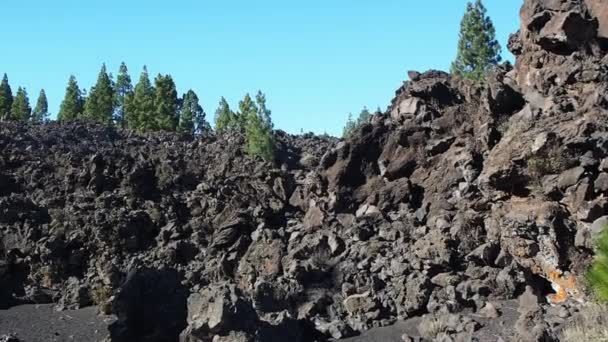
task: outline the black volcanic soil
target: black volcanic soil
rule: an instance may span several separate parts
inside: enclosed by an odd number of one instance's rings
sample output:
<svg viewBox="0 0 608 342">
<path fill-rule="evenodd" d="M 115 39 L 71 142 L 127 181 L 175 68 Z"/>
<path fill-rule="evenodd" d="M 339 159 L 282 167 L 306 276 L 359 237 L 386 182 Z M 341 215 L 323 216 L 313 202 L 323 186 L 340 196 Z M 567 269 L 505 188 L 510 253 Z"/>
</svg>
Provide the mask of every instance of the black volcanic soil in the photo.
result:
<svg viewBox="0 0 608 342">
<path fill-rule="evenodd" d="M 27 304 L 0 311 L 0 336 L 4 334 L 13 334 L 21 340 L 25 342 L 61 342 L 65 341 L 92 342 L 102 341 L 107 335 L 107 325 L 115 319 L 111 317 L 102 317 L 97 315 L 98 307 L 89 307 L 77 310 L 68 310 L 59 312 L 54 309 L 54 305 L 47 304 L 43 305 Z"/>
</svg>

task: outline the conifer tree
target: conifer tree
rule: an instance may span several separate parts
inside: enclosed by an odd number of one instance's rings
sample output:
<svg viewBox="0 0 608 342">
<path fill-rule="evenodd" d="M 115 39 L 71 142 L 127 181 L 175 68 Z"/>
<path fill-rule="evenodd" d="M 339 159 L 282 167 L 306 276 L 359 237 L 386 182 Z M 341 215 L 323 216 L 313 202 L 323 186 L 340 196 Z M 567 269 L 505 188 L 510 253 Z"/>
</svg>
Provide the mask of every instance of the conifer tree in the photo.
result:
<svg viewBox="0 0 608 342">
<path fill-rule="evenodd" d="M 156 128 L 161 130 L 170 131 L 175 131 L 178 123 L 178 101 L 175 83 L 170 75 L 163 75 L 159 74 L 155 79 L 155 96 L 154 103 L 155 111 L 154 115 Z"/>
<path fill-rule="evenodd" d="M 486 15 L 487 10 L 480 0 L 475 0 L 474 3 L 469 2 L 465 13 L 462 19 L 459 37 L 457 56 L 451 67 L 451 72 L 455 75 L 476 80 L 482 80 L 488 72 L 501 61 L 501 47 L 495 37 L 495 29 L 489 16 Z"/>
<path fill-rule="evenodd" d="M 133 95 L 133 87 L 131 79 L 126 65 L 123 61 L 120 66 L 118 75 L 116 81 L 115 87 L 114 102 L 115 107 L 114 114 L 114 120 L 119 127 L 125 127 L 126 121 L 126 108 L 128 107 L 128 103 L 130 99 Z"/>
<path fill-rule="evenodd" d="M 114 85 L 110 75 L 107 72 L 105 63 L 104 63 L 99 73 L 96 84 L 91 89 L 84 108 L 83 118 L 104 124 L 108 124 L 112 122 L 114 107 Z"/>
<path fill-rule="evenodd" d="M 355 121 L 353 118 L 352 113 L 349 113 L 346 125 L 344 126 L 342 137 L 346 138 L 352 134 L 354 130 L 366 123 L 368 123 L 372 115 L 368 109 L 364 107 Z M 380 112 L 379 107 L 376 113 Z"/>
<path fill-rule="evenodd" d="M 79 88 L 76 80 L 75 76 L 71 75 L 69 79 L 68 84 L 63 102 L 61 103 L 60 108 L 58 115 L 58 121 L 69 121 L 74 120 L 78 118 L 82 115 L 83 107 L 84 103 L 83 94 Z"/>
<path fill-rule="evenodd" d="M 246 146 L 248 154 L 254 156 L 258 156 L 267 161 L 273 161 L 276 153 L 276 144 L 273 133 L 272 127 L 273 125 L 270 116 L 271 112 L 266 107 L 266 101 L 264 93 L 258 92 L 257 104 L 252 102 L 248 94 L 240 104 L 241 115 L 246 115 L 245 120 L 245 129 L 247 146 Z"/>
<path fill-rule="evenodd" d="M 230 108 L 228 103 L 223 96 L 220 101 L 219 106 L 215 113 L 215 129 L 218 133 L 222 133 L 233 129 L 236 120 L 236 116 L 234 112 Z"/>
<path fill-rule="evenodd" d="M 210 125 L 205 119 L 206 114 L 199 103 L 199 98 L 193 90 L 189 90 L 182 98 L 182 104 L 180 109 L 179 122 L 179 131 L 192 134 L 197 133 L 201 134 L 210 130 Z"/>
<path fill-rule="evenodd" d="M 342 137 L 345 139 L 349 137 L 356 127 L 356 124 L 354 120 L 353 119 L 352 113 L 349 113 L 347 121 L 343 130 L 343 132 Z"/>
<path fill-rule="evenodd" d="M 1 82 L 0 83 L 0 120 L 6 120 L 10 118 L 10 114 L 13 101 L 13 96 L 11 88 L 6 73 L 5 73 Z"/>
<path fill-rule="evenodd" d="M 155 106 L 154 107 L 155 92 L 148 75 L 147 69 L 145 66 L 140 76 L 138 83 L 136 84 L 132 98 L 127 101 L 127 124 L 128 128 L 140 131 L 149 131 L 156 128 L 156 124 L 154 116 Z"/>
<path fill-rule="evenodd" d="M 35 107 L 32 113 L 32 121 L 37 123 L 41 123 L 47 121 L 49 116 L 48 109 L 48 103 L 46 95 L 44 89 L 42 89 L 39 94 Z"/>
<path fill-rule="evenodd" d="M 28 121 L 31 116 L 31 108 L 29 103 L 29 99 L 27 95 L 27 92 L 25 88 L 19 87 L 17 91 L 14 99 L 12 104 L 11 111 L 10 119 L 17 121 Z"/>
<path fill-rule="evenodd" d="M 258 110 L 258 114 L 263 120 L 265 125 L 267 125 L 271 129 L 273 128 L 273 124 L 271 118 L 271 112 L 266 106 L 266 99 L 265 94 L 263 94 L 260 90 L 256 95 L 256 102 Z"/>
<path fill-rule="evenodd" d="M 366 108 L 368 107 L 364 107 L 362 111 L 361 111 L 357 120 L 357 126 L 360 126 L 366 123 L 368 123 L 372 115 L 368 109 Z"/>
<path fill-rule="evenodd" d="M 253 100 L 248 93 L 246 94 L 243 100 L 239 101 L 239 112 L 236 114 L 234 122 L 234 129 L 243 132 L 246 130 L 247 124 L 247 120 L 253 116 L 253 114 L 258 115 L 258 108 Z"/>
</svg>

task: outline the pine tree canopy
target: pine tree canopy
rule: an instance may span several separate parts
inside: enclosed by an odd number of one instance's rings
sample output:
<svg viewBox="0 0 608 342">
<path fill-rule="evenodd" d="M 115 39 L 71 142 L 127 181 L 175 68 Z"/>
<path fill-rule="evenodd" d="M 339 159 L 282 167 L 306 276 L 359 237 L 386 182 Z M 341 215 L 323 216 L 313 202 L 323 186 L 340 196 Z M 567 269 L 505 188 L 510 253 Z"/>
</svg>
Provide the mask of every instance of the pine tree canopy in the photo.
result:
<svg viewBox="0 0 608 342">
<path fill-rule="evenodd" d="M 369 122 L 372 115 L 368 109 L 364 107 L 356 120 L 354 120 L 351 112 L 348 116 L 347 122 L 344 127 L 342 137 L 346 138 L 351 135 L 353 131 L 362 125 Z M 377 112 L 379 112 L 379 107 Z"/>
<path fill-rule="evenodd" d="M 31 114 L 31 108 L 29 103 L 29 99 L 26 92 L 25 88 L 19 87 L 16 94 L 12 104 L 10 118 L 11 120 L 20 121 L 29 121 Z"/>
<path fill-rule="evenodd" d="M 356 126 L 356 124 L 354 120 L 353 119 L 352 113 L 350 113 L 349 112 L 347 121 L 343 130 L 342 137 L 346 139 L 346 138 L 350 136 L 350 135 L 354 130 Z"/>
<path fill-rule="evenodd" d="M 218 133 L 222 133 L 233 129 L 236 121 L 236 116 L 234 112 L 232 112 L 228 103 L 223 96 L 220 101 L 219 106 L 215 114 L 215 129 Z"/>
<path fill-rule="evenodd" d="M 105 64 L 103 64 L 98 76 L 96 84 L 92 87 L 89 95 L 86 101 L 84 109 L 83 118 L 93 121 L 105 124 L 108 124 L 112 122 L 114 107 L 114 85 L 110 75 L 108 75 Z"/>
<path fill-rule="evenodd" d="M 240 115 L 245 115 L 245 128 L 247 147 L 246 145 L 247 153 L 252 156 L 257 156 L 267 161 L 274 161 L 276 150 L 276 142 L 273 133 L 273 125 L 270 116 L 271 111 L 266 108 L 266 101 L 264 93 L 258 92 L 256 99 L 257 103 L 253 103 L 248 93 L 239 105 L 240 109 Z"/>
<path fill-rule="evenodd" d="M 364 107 L 362 111 L 360 113 L 358 118 L 357 123 L 359 126 L 363 124 L 368 123 L 372 115 L 368 109 L 366 108 L 368 107 Z"/>
<path fill-rule="evenodd" d="M 466 11 L 462 19 L 459 37 L 457 56 L 451 67 L 451 72 L 455 75 L 476 80 L 482 80 L 490 70 L 498 64 L 501 60 L 501 47 L 495 37 L 495 29 L 489 16 L 486 15 L 487 10 L 480 0 L 476 0 L 475 3 L 468 3 Z"/>
<path fill-rule="evenodd" d="M 178 123 L 178 113 L 177 109 L 178 105 L 177 93 L 175 83 L 170 75 L 159 75 L 155 79 L 155 97 L 154 101 L 155 113 L 155 124 L 157 129 L 168 131 L 175 131 Z"/>
<path fill-rule="evenodd" d="M 243 100 L 239 101 L 239 111 L 236 115 L 234 122 L 234 128 L 239 131 L 244 132 L 247 126 L 247 120 L 253 116 L 258 114 L 258 108 L 253 100 L 249 94 L 246 94 Z"/>
<path fill-rule="evenodd" d="M 260 91 L 259 90 L 256 96 L 256 101 L 258 109 L 258 115 L 264 120 L 264 124 L 268 126 L 272 129 L 273 128 L 273 124 L 271 118 L 271 112 L 266 106 L 266 99 L 265 94 L 264 94 Z"/>
<path fill-rule="evenodd" d="M 12 105 L 13 101 L 13 96 L 11 88 L 9 84 L 8 78 L 5 73 L 2 80 L 0 83 L 0 120 L 4 120 L 9 119 Z"/>
<path fill-rule="evenodd" d="M 138 83 L 136 84 L 132 98 L 128 100 L 127 111 L 127 124 L 128 128 L 140 131 L 148 131 L 156 129 L 156 121 L 154 117 L 155 111 L 155 107 L 154 103 L 155 97 L 155 91 L 150 81 L 146 67 L 145 66 L 140 76 Z"/>
<path fill-rule="evenodd" d="M 204 119 L 206 115 L 199 103 L 199 98 L 193 90 L 189 90 L 182 98 L 182 103 L 179 116 L 179 131 L 191 134 L 197 133 L 201 134 L 210 131 L 210 124 Z"/>
<path fill-rule="evenodd" d="M 62 101 L 58 115 L 58 121 L 69 121 L 77 119 L 82 113 L 83 109 L 83 102 L 84 102 L 82 93 L 79 88 L 75 77 L 72 75 L 69 79 L 68 84 L 63 102 Z"/>
<path fill-rule="evenodd" d="M 114 102 L 115 107 L 114 114 L 114 119 L 116 123 L 119 127 L 124 127 L 126 122 L 125 118 L 126 116 L 126 104 L 129 98 L 133 96 L 133 87 L 130 75 L 128 73 L 128 69 L 124 61 L 120 66 L 118 75 L 116 81 L 115 87 Z"/>
<path fill-rule="evenodd" d="M 47 121 L 49 116 L 48 109 L 48 103 L 45 91 L 42 89 L 39 94 L 35 107 L 32 113 L 32 121 L 37 123 L 41 123 Z"/>
</svg>

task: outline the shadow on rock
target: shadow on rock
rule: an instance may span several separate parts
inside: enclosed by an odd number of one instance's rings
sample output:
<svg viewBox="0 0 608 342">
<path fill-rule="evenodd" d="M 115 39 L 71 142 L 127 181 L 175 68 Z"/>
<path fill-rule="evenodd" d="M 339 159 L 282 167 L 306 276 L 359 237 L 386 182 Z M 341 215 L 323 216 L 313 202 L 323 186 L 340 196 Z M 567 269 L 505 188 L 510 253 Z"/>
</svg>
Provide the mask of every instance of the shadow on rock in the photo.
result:
<svg viewBox="0 0 608 342">
<path fill-rule="evenodd" d="M 188 290 L 181 283 L 181 278 L 176 270 L 158 270 L 146 268 L 141 268 L 130 271 L 125 282 L 119 290 L 112 303 L 113 311 L 119 319 L 109 326 L 110 334 L 110 340 L 114 342 L 131 342 L 135 341 L 158 342 L 178 341 L 180 332 L 186 327 Z"/>
</svg>

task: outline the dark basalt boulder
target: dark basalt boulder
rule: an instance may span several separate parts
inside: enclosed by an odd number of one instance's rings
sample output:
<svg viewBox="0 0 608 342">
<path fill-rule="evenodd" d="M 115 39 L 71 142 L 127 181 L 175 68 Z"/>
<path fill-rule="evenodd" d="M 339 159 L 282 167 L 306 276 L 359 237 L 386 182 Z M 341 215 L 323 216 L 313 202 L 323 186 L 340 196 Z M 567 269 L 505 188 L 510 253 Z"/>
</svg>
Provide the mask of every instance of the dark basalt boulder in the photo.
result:
<svg viewBox="0 0 608 342">
<path fill-rule="evenodd" d="M 187 306 L 188 290 L 181 283 L 181 278 L 176 270 L 157 270 L 146 268 L 134 268 L 129 272 L 123 285 L 118 289 L 112 302 L 112 312 L 118 317 L 117 321 L 111 324 L 109 328 L 111 341 L 121 341 L 178 341 L 180 332 L 187 326 Z"/>
</svg>

